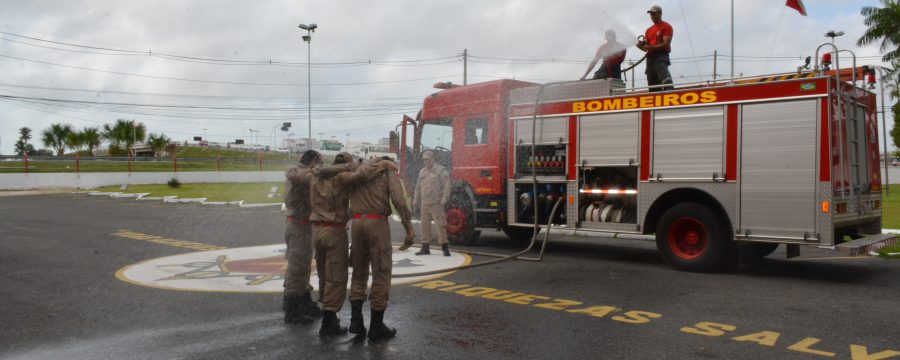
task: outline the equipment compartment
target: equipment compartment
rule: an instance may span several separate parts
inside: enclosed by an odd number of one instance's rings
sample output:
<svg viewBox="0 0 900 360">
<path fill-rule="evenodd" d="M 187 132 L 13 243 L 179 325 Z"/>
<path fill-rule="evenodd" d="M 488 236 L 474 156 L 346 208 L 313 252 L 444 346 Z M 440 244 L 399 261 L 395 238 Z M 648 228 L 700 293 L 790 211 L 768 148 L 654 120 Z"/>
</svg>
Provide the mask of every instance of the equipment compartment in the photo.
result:
<svg viewBox="0 0 900 360">
<path fill-rule="evenodd" d="M 557 200 L 566 198 L 566 184 L 562 182 L 557 183 L 538 183 L 538 192 L 535 198 L 532 183 L 515 183 L 515 198 L 513 199 L 516 203 L 515 209 L 516 209 L 515 219 L 517 223 L 526 224 L 534 223 L 534 206 L 538 206 L 538 223 L 545 224 L 548 222 L 550 214 Z M 565 199 L 558 209 L 552 223 L 559 225 L 565 224 L 566 220 Z"/>
<path fill-rule="evenodd" d="M 582 167 L 579 171 L 579 202 L 579 221 L 586 223 L 598 223 L 635 224 L 637 217 L 637 167 L 626 167 Z"/>
<path fill-rule="evenodd" d="M 565 175 L 567 161 L 566 152 L 566 145 L 560 144 L 554 145 L 539 145 L 535 146 L 535 153 L 532 154 L 532 145 L 516 146 L 516 173 L 521 177 L 526 177 L 532 175 L 532 169 L 539 175 L 545 176 L 552 175 Z"/>
</svg>

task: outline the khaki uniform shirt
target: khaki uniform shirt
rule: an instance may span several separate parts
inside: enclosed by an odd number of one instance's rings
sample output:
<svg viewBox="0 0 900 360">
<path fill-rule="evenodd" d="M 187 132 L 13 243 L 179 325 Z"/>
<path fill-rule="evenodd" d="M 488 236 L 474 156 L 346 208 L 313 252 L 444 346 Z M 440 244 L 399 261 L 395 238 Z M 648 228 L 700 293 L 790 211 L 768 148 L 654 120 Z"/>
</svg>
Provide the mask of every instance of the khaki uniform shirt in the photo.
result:
<svg viewBox="0 0 900 360">
<path fill-rule="evenodd" d="M 287 215 L 297 218 L 299 220 L 308 220 L 311 212 L 310 197 L 310 186 L 312 181 L 316 176 L 313 171 L 314 170 L 323 176 L 333 176 L 341 172 L 352 171 L 352 167 L 348 164 L 333 165 L 327 166 L 309 167 L 303 164 L 299 164 L 288 169 L 286 173 L 285 190 L 285 204 Z"/>
<path fill-rule="evenodd" d="M 399 175 L 395 172 L 389 170 L 376 177 L 364 187 L 360 188 L 353 192 L 351 199 L 351 209 L 354 214 L 378 214 L 386 217 L 392 214 L 391 203 L 393 205 L 401 219 L 402 224 L 407 231 L 412 231 L 411 218 L 411 214 Z"/>
<path fill-rule="evenodd" d="M 310 183 L 310 202 L 312 209 L 310 216 L 310 221 L 319 222 L 346 223 L 350 219 L 349 208 L 349 201 L 352 190 L 356 187 L 364 184 L 386 169 L 381 163 L 364 163 L 353 171 L 342 172 L 332 176 L 318 168 L 311 170 L 317 177 Z M 348 165 L 351 169 L 354 165 Z"/>
<path fill-rule="evenodd" d="M 424 166 L 420 171 L 415 189 L 414 200 L 414 204 L 419 204 L 419 200 L 423 204 L 427 205 L 445 203 L 449 201 L 450 189 L 450 185 L 449 173 L 442 165 L 434 164 L 431 170 Z"/>
</svg>

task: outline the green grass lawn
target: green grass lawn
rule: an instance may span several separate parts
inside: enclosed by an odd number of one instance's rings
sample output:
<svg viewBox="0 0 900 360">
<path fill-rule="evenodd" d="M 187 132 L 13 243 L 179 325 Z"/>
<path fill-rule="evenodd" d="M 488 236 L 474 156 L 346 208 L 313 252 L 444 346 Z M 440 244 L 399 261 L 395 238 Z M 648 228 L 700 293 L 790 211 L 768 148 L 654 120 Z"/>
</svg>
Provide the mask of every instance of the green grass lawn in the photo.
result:
<svg viewBox="0 0 900 360">
<path fill-rule="evenodd" d="M 258 183 L 205 183 L 183 184 L 178 188 L 172 188 L 167 185 L 131 185 L 123 192 L 132 193 L 151 193 L 147 196 L 177 196 L 181 198 L 207 198 L 207 201 L 235 201 L 242 200 L 246 203 L 283 203 L 283 182 L 260 182 Z M 94 190 L 105 192 L 120 192 L 119 186 L 106 186 Z M 271 198 L 266 197 L 273 186 L 278 186 L 279 197 Z"/>
<path fill-rule="evenodd" d="M 883 228 L 894 229 L 900 229 L 900 185 L 890 185 L 890 196 L 883 196 Z M 885 254 L 892 253 L 900 253 L 900 245 L 896 245 L 882 249 L 878 252 L 884 257 L 889 257 Z M 900 255 L 890 257 L 892 258 L 900 258 Z"/>
<path fill-rule="evenodd" d="M 29 173 L 37 173 L 76 172 L 76 162 L 72 160 L 40 160 L 38 161 L 29 161 Z M 129 165 L 127 161 L 91 160 L 93 161 L 81 161 L 77 171 L 83 172 L 129 172 Z M 158 161 L 135 161 L 131 163 L 131 172 L 173 172 L 173 163 L 171 159 L 162 159 Z M 221 171 L 260 171 L 259 163 L 250 159 L 242 160 L 222 159 L 221 164 Z M 217 165 L 214 159 L 206 161 L 191 161 L 177 160 L 177 171 L 217 171 Z M 24 163 L 20 161 L 5 161 L 0 163 L 0 173 L 24 173 Z M 289 166 L 287 160 L 263 160 L 262 171 L 284 171 Z"/>
<path fill-rule="evenodd" d="M 218 154 L 222 158 L 258 159 L 261 153 L 264 160 L 292 160 L 297 161 L 297 154 L 292 154 L 290 159 L 286 153 L 268 152 L 262 153 L 228 149 L 216 149 L 200 147 L 189 146 L 187 147 L 179 147 L 175 154 L 179 158 L 216 158 Z"/>
</svg>

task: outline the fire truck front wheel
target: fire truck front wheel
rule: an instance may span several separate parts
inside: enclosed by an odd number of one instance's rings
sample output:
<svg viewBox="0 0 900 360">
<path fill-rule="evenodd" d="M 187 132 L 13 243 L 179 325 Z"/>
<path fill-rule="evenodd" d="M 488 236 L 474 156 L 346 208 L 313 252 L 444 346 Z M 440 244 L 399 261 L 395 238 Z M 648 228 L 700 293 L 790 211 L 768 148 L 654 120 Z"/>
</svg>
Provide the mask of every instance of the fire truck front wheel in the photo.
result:
<svg viewBox="0 0 900 360">
<path fill-rule="evenodd" d="M 447 223 L 446 228 L 449 242 L 454 245 L 473 245 L 476 239 L 475 230 L 475 217 L 474 210 L 470 202 L 466 201 L 460 201 L 455 199 L 450 202 L 445 210 Z"/>
<path fill-rule="evenodd" d="M 669 208 L 662 216 L 659 221 L 656 234 L 656 242 L 658 250 L 666 262 L 671 266 L 679 270 L 701 272 L 711 271 L 724 264 L 729 253 L 728 247 L 732 245 L 729 236 L 728 226 L 722 222 L 715 212 L 703 205 L 694 203 L 682 203 Z"/>
</svg>

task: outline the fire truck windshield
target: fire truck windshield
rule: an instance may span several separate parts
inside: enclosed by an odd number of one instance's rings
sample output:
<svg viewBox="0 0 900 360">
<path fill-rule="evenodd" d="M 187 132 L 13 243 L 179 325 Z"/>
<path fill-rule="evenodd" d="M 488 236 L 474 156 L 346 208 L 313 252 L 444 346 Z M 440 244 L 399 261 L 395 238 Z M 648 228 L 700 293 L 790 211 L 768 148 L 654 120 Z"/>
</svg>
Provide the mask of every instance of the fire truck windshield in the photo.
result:
<svg viewBox="0 0 900 360">
<path fill-rule="evenodd" d="M 422 150 L 441 148 L 451 149 L 453 139 L 452 122 L 449 120 L 440 120 L 438 121 L 427 121 L 423 122 L 421 140 Z"/>
</svg>

